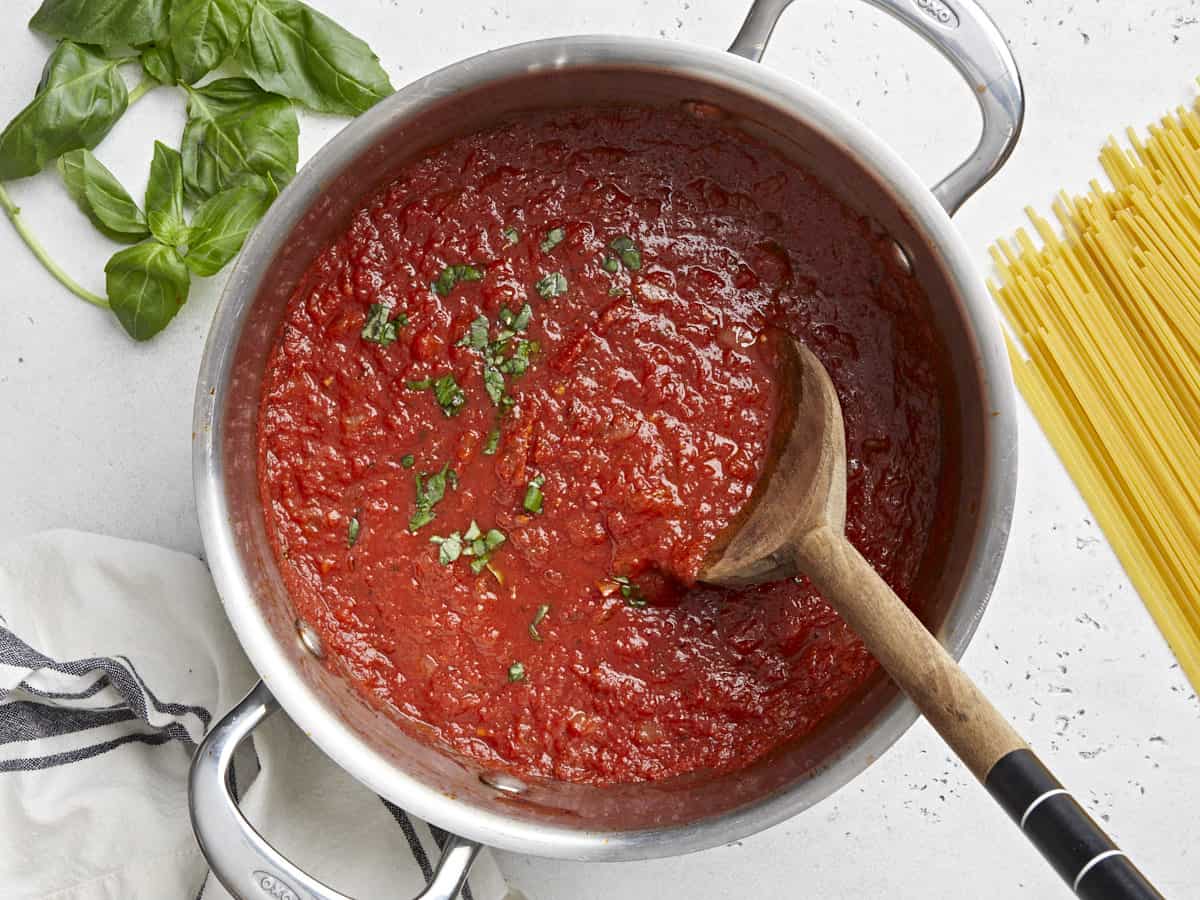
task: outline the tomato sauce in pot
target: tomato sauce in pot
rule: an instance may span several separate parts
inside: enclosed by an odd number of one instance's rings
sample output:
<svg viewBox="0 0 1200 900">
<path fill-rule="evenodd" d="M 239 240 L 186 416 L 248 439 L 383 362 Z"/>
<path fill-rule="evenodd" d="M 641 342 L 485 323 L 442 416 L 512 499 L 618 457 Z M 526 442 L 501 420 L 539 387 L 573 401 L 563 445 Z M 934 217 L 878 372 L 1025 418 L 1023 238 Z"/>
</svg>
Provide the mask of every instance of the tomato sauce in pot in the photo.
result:
<svg viewBox="0 0 1200 900">
<path fill-rule="evenodd" d="M 623 107 L 530 113 L 433 150 L 363 204 L 344 234 L 318 256 L 292 298 L 269 360 L 259 417 L 259 483 L 268 530 L 297 613 L 320 631 L 329 659 L 370 700 L 391 710 L 416 731 L 486 765 L 529 776 L 595 783 L 658 780 L 700 769 L 736 769 L 816 727 L 865 681 L 876 663 L 804 578 L 734 592 L 691 584 L 709 544 L 751 495 L 769 439 L 776 403 L 764 330 L 780 327 L 803 339 L 826 364 L 842 401 L 848 436 L 848 537 L 906 600 L 933 530 L 941 465 L 941 398 L 935 363 L 941 354 L 918 285 L 894 262 L 889 241 L 807 172 L 741 132 L 684 112 Z"/>
</svg>

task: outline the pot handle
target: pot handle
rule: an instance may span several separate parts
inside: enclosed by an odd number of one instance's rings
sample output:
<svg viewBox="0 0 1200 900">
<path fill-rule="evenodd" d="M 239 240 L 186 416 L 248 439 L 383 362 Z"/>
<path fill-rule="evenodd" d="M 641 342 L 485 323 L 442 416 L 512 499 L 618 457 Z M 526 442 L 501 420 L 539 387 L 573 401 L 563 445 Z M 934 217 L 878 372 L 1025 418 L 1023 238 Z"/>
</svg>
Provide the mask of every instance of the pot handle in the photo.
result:
<svg viewBox="0 0 1200 900">
<path fill-rule="evenodd" d="M 241 813 L 229 789 L 228 774 L 237 747 L 262 722 L 280 709 L 278 702 L 261 680 L 248 695 L 213 727 L 198 748 L 191 765 L 189 780 L 189 806 L 194 832 L 202 852 L 219 881 L 234 897 L 267 900 L 353 900 L 313 879 L 270 846 Z M 446 842 L 429 886 L 415 900 L 455 900 L 482 845 L 453 835 Z"/>
<path fill-rule="evenodd" d="M 951 215 L 1000 169 L 1011 153 L 1022 129 L 1025 107 L 1024 92 L 1017 65 L 1000 31 L 980 6 L 972 0 L 864 0 L 897 19 L 924 38 L 952 63 L 973 91 L 982 113 L 982 135 L 970 157 L 935 186 L 932 193 Z M 741 29 L 729 51 L 759 63 L 776 24 L 792 0 L 755 0 Z"/>
</svg>

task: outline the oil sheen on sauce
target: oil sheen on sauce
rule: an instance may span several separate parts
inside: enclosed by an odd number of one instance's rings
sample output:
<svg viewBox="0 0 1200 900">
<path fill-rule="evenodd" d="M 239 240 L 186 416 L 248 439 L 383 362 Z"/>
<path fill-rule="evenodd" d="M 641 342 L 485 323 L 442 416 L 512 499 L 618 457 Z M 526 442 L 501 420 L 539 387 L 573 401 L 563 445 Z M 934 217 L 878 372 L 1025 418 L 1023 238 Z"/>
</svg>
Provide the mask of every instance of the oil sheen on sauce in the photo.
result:
<svg viewBox="0 0 1200 900">
<path fill-rule="evenodd" d="M 863 683 L 875 665 L 860 643 L 802 578 L 739 592 L 673 585 L 656 573 L 695 574 L 709 542 L 747 500 L 760 469 L 774 411 L 771 365 L 759 337 L 767 327 L 782 327 L 806 341 L 828 367 L 844 407 L 849 465 L 847 534 L 897 591 L 907 599 L 933 526 L 941 457 L 941 401 L 934 363 L 939 352 L 918 286 L 891 261 L 885 240 L 807 172 L 737 131 L 676 111 L 626 108 L 531 113 L 450 143 L 397 170 L 396 179 L 364 203 L 343 235 L 320 254 L 295 292 L 270 357 L 259 413 L 259 482 L 269 533 L 297 613 L 318 628 L 333 664 L 367 697 L 461 754 L 522 775 L 593 783 L 659 780 L 694 770 L 738 768 L 814 728 Z"/>
</svg>

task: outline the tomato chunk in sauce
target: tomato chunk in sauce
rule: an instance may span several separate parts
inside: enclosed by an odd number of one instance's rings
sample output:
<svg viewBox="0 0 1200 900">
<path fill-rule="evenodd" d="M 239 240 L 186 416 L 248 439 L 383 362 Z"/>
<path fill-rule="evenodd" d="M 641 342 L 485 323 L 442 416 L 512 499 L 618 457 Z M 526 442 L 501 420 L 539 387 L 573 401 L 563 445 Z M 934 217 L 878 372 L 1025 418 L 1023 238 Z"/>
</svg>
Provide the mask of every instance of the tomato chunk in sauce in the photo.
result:
<svg viewBox="0 0 1200 900">
<path fill-rule="evenodd" d="M 844 406 L 849 462 L 848 535 L 902 596 L 908 597 L 933 527 L 941 458 L 941 400 L 934 362 L 940 354 L 918 285 L 894 263 L 887 240 L 806 171 L 741 133 L 680 111 L 621 108 L 533 112 L 445 145 L 398 169 L 395 179 L 363 204 L 344 234 L 318 256 L 292 298 L 269 361 L 259 412 L 259 481 L 268 528 L 295 610 L 319 630 L 333 664 L 368 698 L 462 755 L 524 775 L 596 783 L 662 779 L 699 769 L 734 769 L 813 729 L 866 680 L 875 662 L 803 578 L 736 593 L 683 584 L 698 571 L 705 549 L 751 495 L 770 436 L 775 398 L 764 330 L 781 327 L 805 340 L 829 368 Z"/>
</svg>

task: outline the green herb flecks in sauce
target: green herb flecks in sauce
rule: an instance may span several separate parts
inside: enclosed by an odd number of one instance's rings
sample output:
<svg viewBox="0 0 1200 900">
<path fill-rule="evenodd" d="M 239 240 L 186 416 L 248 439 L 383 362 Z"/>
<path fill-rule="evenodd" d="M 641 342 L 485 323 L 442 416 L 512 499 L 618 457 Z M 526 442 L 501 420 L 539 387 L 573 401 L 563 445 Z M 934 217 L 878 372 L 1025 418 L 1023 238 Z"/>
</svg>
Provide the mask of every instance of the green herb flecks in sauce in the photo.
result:
<svg viewBox="0 0 1200 900">
<path fill-rule="evenodd" d="M 509 683 L 515 683 L 524 681 L 526 677 L 526 673 L 524 665 L 520 662 L 515 662 L 507 669 L 507 675 Z"/>
<path fill-rule="evenodd" d="M 361 527 L 357 517 L 351 517 L 348 524 L 347 541 L 348 547 L 353 548 L 359 537 Z"/>
<path fill-rule="evenodd" d="M 408 526 L 410 532 L 415 533 L 421 528 L 433 521 L 436 516 L 434 508 L 444 497 L 447 484 L 453 487 L 457 487 L 457 477 L 447 462 L 439 472 L 415 475 L 416 492 L 415 509 Z"/>
<path fill-rule="evenodd" d="M 495 550 L 508 539 L 504 533 L 494 528 L 484 532 L 474 519 L 463 533 L 457 531 L 445 536 L 433 535 L 429 541 L 439 547 L 439 562 L 443 565 L 450 565 L 462 557 L 471 558 L 470 566 L 473 573 L 478 574 L 486 567 L 500 580 L 500 574 L 489 565 L 491 557 Z"/>
<path fill-rule="evenodd" d="M 642 265 L 641 253 L 632 238 L 627 235 L 623 235 L 614 239 L 609 245 L 609 249 L 616 253 L 622 264 L 631 271 L 637 271 L 641 269 Z"/>
<path fill-rule="evenodd" d="M 564 229 L 559 226 L 548 231 L 544 239 L 540 242 L 539 247 L 542 252 L 547 254 L 551 252 L 564 240 L 566 235 Z"/>
<path fill-rule="evenodd" d="M 539 514 L 542 512 L 544 497 L 542 490 L 545 480 L 543 475 L 539 474 L 529 482 L 523 501 L 523 508 L 531 514 Z"/>
<path fill-rule="evenodd" d="M 411 390 L 423 391 L 432 388 L 436 402 L 448 418 L 457 414 L 462 409 L 466 402 L 466 398 L 452 373 L 434 378 L 427 377 L 419 380 L 406 382 L 406 386 Z"/>
<path fill-rule="evenodd" d="M 389 319 L 391 311 L 385 304 L 375 303 L 370 306 L 365 323 L 361 331 L 361 337 L 365 340 L 386 347 L 397 339 L 399 327 L 408 326 L 408 318 L 404 311 Z"/>
<path fill-rule="evenodd" d="M 541 604 L 538 608 L 532 621 L 528 628 L 529 633 L 531 638 L 536 641 L 541 642 L 543 639 L 537 628 L 546 617 L 551 608 L 549 604 Z"/>
<path fill-rule="evenodd" d="M 481 281 L 483 277 L 483 270 L 471 265 L 458 264 L 445 267 L 431 286 L 435 293 L 443 297 L 449 296 L 457 284 L 464 282 L 474 282 Z"/>
<path fill-rule="evenodd" d="M 544 299 L 550 299 L 560 296 L 568 290 L 568 283 L 566 277 L 560 272 L 554 272 L 545 276 L 535 284 L 536 292 Z"/>
</svg>

